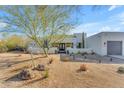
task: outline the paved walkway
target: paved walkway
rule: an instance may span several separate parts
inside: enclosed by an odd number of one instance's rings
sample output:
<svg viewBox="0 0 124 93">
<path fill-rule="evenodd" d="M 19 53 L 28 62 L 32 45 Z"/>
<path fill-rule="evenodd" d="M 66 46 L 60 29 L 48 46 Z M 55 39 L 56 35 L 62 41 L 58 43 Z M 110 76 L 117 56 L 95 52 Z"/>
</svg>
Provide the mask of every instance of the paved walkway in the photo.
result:
<svg viewBox="0 0 124 93">
<path fill-rule="evenodd" d="M 110 57 L 116 57 L 114 58 L 124 59 L 124 56 L 118 55 L 110 55 Z"/>
</svg>

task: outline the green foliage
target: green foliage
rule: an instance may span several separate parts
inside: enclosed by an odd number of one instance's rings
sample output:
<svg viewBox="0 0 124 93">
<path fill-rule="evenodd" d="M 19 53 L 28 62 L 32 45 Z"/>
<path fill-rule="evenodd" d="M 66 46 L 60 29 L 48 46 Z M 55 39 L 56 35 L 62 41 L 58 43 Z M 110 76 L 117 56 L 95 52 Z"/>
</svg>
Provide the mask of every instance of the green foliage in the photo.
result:
<svg viewBox="0 0 124 93">
<path fill-rule="evenodd" d="M 5 41 L 0 41 L 0 53 L 5 52 L 9 51 L 8 50 L 8 49 L 5 44 Z"/>
<path fill-rule="evenodd" d="M 13 35 L 9 37 L 8 37 L 3 40 L 0 41 L 0 51 L 3 52 L 7 52 L 5 51 L 12 50 L 18 48 L 25 49 L 26 48 L 29 41 L 30 40 L 25 39 L 27 38 L 22 38 L 22 37 L 17 35 Z"/>
<path fill-rule="evenodd" d="M 13 35 L 5 39 L 0 41 L 0 52 L 6 52 L 10 50 L 16 49 L 17 47 L 23 49 L 25 49 L 27 47 L 28 41 L 26 38 L 22 38 L 21 36 Z"/>
<path fill-rule="evenodd" d="M 16 35 L 14 35 L 12 36 L 8 38 L 7 38 L 6 42 L 6 46 L 7 46 L 9 50 L 14 49 L 17 47 L 21 48 L 25 48 L 26 44 L 25 40 L 21 37 Z"/>
</svg>

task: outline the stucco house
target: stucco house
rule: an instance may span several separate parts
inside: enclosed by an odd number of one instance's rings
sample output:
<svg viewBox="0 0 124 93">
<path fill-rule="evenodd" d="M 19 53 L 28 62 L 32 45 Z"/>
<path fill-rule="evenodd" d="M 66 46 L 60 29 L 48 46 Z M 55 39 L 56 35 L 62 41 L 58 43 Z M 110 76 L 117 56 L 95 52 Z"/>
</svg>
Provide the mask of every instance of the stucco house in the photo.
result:
<svg viewBox="0 0 124 93">
<path fill-rule="evenodd" d="M 124 32 L 100 32 L 100 33 L 93 35 L 89 37 L 88 37 L 86 41 L 87 41 L 87 48 L 92 48 L 94 52 L 100 55 L 104 55 L 102 56 L 107 55 L 124 55 Z"/>
<path fill-rule="evenodd" d="M 75 33 L 69 37 L 67 37 L 60 41 L 54 42 L 50 48 L 49 49 L 48 53 L 55 53 L 56 50 L 58 54 L 59 53 L 67 53 L 68 50 L 69 52 L 69 53 L 86 52 L 91 53 L 93 51 L 98 54 L 103 56 L 106 55 L 124 55 L 124 32 L 102 32 L 98 33 L 94 35 L 88 37 L 87 38 L 86 33 Z M 39 49 L 33 41 L 29 46 L 28 49 L 28 51 L 35 53 L 40 53 L 44 51 L 40 50 Z"/>
<path fill-rule="evenodd" d="M 53 42 L 51 47 L 49 48 L 48 53 L 56 53 L 54 52 L 61 53 L 67 53 L 65 52 L 69 51 L 69 53 L 76 53 L 80 51 L 81 52 L 86 52 L 90 50 L 88 49 L 86 49 L 86 33 L 82 32 L 84 33 L 75 33 L 72 35 L 68 35 L 68 37 L 66 37 L 62 40 L 58 40 L 55 42 Z M 31 42 L 29 45 L 27 50 L 30 52 L 35 53 L 43 53 L 43 50 L 40 50 L 36 44 L 34 43 L 36 42 Z"/>
</svg>

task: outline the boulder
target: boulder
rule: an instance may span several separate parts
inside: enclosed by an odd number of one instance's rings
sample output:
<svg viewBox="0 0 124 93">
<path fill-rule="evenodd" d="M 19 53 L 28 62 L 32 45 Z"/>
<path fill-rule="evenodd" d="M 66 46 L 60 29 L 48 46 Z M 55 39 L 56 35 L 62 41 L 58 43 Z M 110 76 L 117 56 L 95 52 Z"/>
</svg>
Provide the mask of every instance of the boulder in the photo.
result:
<svg viewBox="0 0 124 93">
<path fill-rule="evenodd" d="M 26 80 L 31 79 L 32 75 L 31 77 L 31 72 L 29 70 L 25 69 L 23 70 L 18 74 L 18 78 L 22 80 Z"/>
<path fill-rule="evenodd" d="M 36 68 L 35 69 L 39 71 L 44 71 L 45 70 L 45 66 L 41 64 L 38 64 Z"/>
</svg>

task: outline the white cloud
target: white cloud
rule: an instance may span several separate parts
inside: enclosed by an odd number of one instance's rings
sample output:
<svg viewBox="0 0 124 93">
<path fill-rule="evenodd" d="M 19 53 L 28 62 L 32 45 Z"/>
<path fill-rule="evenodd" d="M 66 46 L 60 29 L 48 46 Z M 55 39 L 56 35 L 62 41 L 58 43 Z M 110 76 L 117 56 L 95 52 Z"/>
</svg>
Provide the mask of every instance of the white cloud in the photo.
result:
<svg viewBox="0 0 124 93">
<path fill-rule="evenodd" d="M 117 23 L 123 25 L 124 23 L 124 12 L 120 12 L 122 13 L 116 14 L 110 17 L 109 21 L 110 21 L 117 24 Z"/>
<path fill-rule="evenodd" d="M 121 27 L 109 26 L 105 26 L 103 27 L 98 31 L 113 31 L 111 32 L 116 31 L 120 31 L 121 29 Z"/>
<path fill-rule="evenodd" d="M 101 31 L 111 31 L 111 28 L 109 26 L 105 26 L 100 29 L 98 30 Z"/>
<path fill-rule="evenodd" d="M 120 31 L 121 29 L 121 27 L 117 27 L 113 29 L 115 30 L 113 31 Z"/>
<path fill-rule="evenodd" d="M 124 25 L 124 22 L 121 22 L 122 25 Z"/>
<path fill-rule="evenodd" d="M 98 32 L 98 30 L 101 26 L 100 27 L 101 24 L 97 22 L 92 22 L 90 23 L 82 24 L 76 27 L 74 27 L 76 28 L 71 31 L 73 33 L 77 33 L 86 32 L 88 36 L 92 35 Z"/>
<path fill-rule="evenodd" d="M 121 4 L 120 6 L 116 5 L 113 5 L 109 7 L 108 11 L 111 11 L 115 9 L 116 8 L 121 7 Z"/>
<path fill-rule="evenodd" d="M 0 22 L 0 29 L 6 27 L 8 25 L 6 23 Z"/>
<path fill-rule="evenodd" d="M 114 18 L 119 19 L 121 19 L 119 18 L 124 19 L 124 12 L 120 12 L 122 13 L 117 14 L 111 17 Z"/>
</svg>

